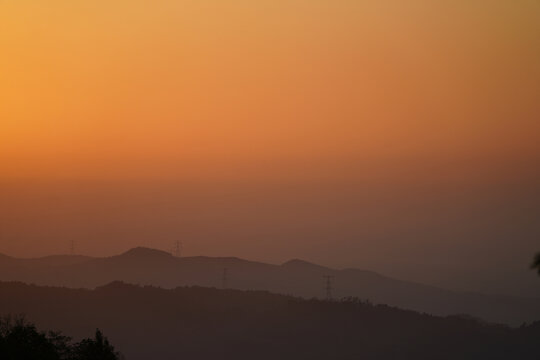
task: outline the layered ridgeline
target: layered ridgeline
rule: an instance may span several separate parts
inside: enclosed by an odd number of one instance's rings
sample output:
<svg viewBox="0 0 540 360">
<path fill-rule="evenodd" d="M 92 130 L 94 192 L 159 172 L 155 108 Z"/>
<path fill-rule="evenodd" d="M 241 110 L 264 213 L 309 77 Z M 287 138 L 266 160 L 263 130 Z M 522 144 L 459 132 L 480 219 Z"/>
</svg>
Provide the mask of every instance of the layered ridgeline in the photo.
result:
<svg viewBox="0 0 540 360">
<path fill-rule="evenodd" d="M 519 360 L 537 359 L 540 352 L 540 323 L 514 328 L 501 325 L 491 325 L 463 316 L 439 317 L 364 302 L 354 299 L 335 301 L 308 300 L 258 291 L 225 290 L 197 287 L 182 287 L 174 289 L 135 286 L 117 282 L 93 290 L 35 286 L 12 282 L 0 284 L 0 310 L 5 313 L 23 313 L 41 328 L 59 329 L 80 339 L 99 326 L 120 351 L 130 360 L 157 359 L 163 360 L 190 359 L 282 359 L 286 360 L 311 359 L 368 359 L 389 360 L 400 359 Z"/>
<path fill-rule="evenodd" d="M 384 304 L 441 316 L 468 314 L 488 321 L 515 325 L 540 319 L 540 299 L 487 295 L 450 291 L 435 287 L 385 277 L 373 272 L 354 269 L 336 270 L 294 259 L 279 266 L 233 258 L 189 257 L 178 258 L 162 251 L 145 248 L 135 248 L 121 255 L 104 258 L 65 255 L 33 259 L 19 259 L 0 255 L 0 281 L 18 281 L 40 285 L 63 286 L 73 288 L 93 288 L 115 281 L 171 288 L 190 285 L 247 290 L 262 290 L 308 298 L 325 296 L 323 276 L 333 276 L 333 297 L 338 298 L 351 296 L 367 299 L 376 304 Z"/>
</svg>

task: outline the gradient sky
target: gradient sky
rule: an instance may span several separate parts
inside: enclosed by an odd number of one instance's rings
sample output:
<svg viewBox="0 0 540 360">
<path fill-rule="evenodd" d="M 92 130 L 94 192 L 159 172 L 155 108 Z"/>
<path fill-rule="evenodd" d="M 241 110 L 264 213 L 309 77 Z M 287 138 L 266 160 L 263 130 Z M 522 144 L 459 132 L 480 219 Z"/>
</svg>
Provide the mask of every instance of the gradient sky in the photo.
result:
<svg viewBox="0 0 540 360">
<path fill-rule="evenodd" d="M 387 274 L 460 288 L 518 293 L 534 291 L 534 275 L 525 268 L 534 251 L 540 248 L 540 3 L 535 0 L 434 1 L 430 0 L 259 0 L 153 0 L 72 1 L 68 0 L 0 0 L 0 252 L 25 257 L 65 252 L 74 237 L 81 253 L 107 256 L 141 244 L 167 249 L 175 238 L 184 238 L 187 254 L 233 255 L 274 262 L 299 257 L 339 267 L 352 266 L 377 270 Z"/>
</svg>

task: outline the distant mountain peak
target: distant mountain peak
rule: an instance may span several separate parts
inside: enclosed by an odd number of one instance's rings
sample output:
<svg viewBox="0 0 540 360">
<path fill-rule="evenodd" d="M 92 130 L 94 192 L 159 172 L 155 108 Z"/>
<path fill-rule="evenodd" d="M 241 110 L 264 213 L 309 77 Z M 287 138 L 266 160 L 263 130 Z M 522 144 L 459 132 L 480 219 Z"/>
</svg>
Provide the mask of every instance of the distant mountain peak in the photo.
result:
<svg viewBox="0 0 540 360">
<path fill-rule="evenodd" d="M 130 284 L 122 281 L 114 281 L 107 284 L 100 286 L 96 287 L 96 290 L 114 290 L 131 289 L 140 288 L 140 286 L 134 284 Z"/>
<path fill-rule="evenodd" d="M 169 253 L 165 251 L 161 250 L 143 247 L 137 247 L 129 250 L 120 255 L 122 257 L 145 258 L 156 258 L 161 257 L 172 258 L 173 256 Z"/>
<path fill-rule="evenodd" d="M 293 259 L 286 262 L 281 265 L 282 267 L 299 269 L 314 270 L 331 270 L 329 268 L 309 262 L 304 260 L 298 259 Z"/>
</svg>

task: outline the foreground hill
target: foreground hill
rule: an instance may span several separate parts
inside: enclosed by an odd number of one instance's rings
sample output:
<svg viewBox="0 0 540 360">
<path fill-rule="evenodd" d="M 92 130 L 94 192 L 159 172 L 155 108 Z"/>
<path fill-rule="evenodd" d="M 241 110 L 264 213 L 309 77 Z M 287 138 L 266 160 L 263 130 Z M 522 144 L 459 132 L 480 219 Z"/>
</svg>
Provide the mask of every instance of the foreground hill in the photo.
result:
<svg viewBox="0 0 540 360">
<path fill-rule="evenodd" d="M 465 317 L 439 317 L 353 300 L 334 302 L 307 300 L 264 292 L 229 290 L 195 287 L 186 287 L 169 290 L 152 287 L 141 287 L 117 282 L 92 290 L 32 286 L 20 283 L 0 283 L 0 308 L 2 313 L 23 313 L 40 327 L 61 330 L 81 338 L 99 326 L 128 360 L 157 359 L 163 360 L 176 359 L 313 359 L 449 359 L 470 360 L 497 359 L 519 360 L 537 359 L 540 352 L 540 323 L 515 329 L 499 325 L 490 325 Z"/>
<path fill-rule="evenodd" d="M 336 298 L 355 296 L 375 302 L 437 315 L 469 314 L 489 321 L 515 325 L 540 319 L 540 299 L 485 295 L 450 291 L 430 286 L 388 278 L 373 272 L 354 269 L 336 270 L 294 259 L 281 265 L 274 265 L 232 258 L 190 257 L 177 258 L 163 251 L 144 248 L 135 248 L 121 255 L 104 258 L 94 258 L 79 256 L 59 256 L 36 259 L 18 259 L 5 256 L 0 256 L 0 281 L 19 281 L 41 285 L 93 288 L 118 280 L 132 283 L 170 288 L 193 285 L 211 287 L 222 287 L 224 269 L 227 269 L 227 287 L 246 290 L 261 290 L 310 298 L 323 296 L 323 276 L 328 275 L 334 276 L 334 294 Z"/>
</svg>

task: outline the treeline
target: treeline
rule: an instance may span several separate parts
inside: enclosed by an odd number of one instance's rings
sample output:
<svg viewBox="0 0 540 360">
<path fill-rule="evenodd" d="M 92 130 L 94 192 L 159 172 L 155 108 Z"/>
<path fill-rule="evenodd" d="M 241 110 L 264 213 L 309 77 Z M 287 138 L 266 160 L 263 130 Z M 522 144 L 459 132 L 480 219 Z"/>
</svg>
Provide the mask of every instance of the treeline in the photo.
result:
<svg viewBox="0 0 540 360">
<path fill-rule="evenodd" d="M 12 317 L 8 315 L 0 319 L 0 359 L 5 360 L 119 360 L 121 356 L 109 342 L 107 338 L 97 328 L 94 338 L 86 338 L 79 342 L 73 342 L 71 338 L 59 332 L 51 331 L 39 331 L 34 324 L 28 321 L 22 316 Z"/>
<path fill-rule="evenodd" d="M 98 324 L 129 360 L 172 360 L 185 359 L 212 360 L 217 359 L 256 360 L 346 360 L 367 359 L 388 360 L 403 359 L 426 360 L 538 360 L 540 352 L 540 322 L 515 328 L 487 323 L 465 315 L 441 317 L 374 304 L 354 298 L 330 301 L 308 300 L 258 291 L 223 290 L 213 288 L 183 287 L 170 290 L 147 286 L 138 286 L 116 282 L 93 290 L 46 287 L 0 282 L 0 310 L 11 313 L 24 313 L 51 328 L 68 330 L 75 338 L 84 338 Z"/>
</svg>

